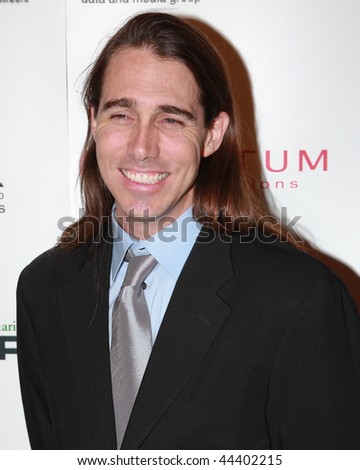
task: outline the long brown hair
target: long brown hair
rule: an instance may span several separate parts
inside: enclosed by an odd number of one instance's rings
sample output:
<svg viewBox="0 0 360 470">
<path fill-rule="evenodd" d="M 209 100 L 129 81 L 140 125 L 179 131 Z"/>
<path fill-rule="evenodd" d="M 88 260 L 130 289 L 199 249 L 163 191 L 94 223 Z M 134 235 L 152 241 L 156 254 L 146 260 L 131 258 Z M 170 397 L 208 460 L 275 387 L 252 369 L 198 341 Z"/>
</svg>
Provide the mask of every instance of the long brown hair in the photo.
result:
<svg viewBox="0 0 360 470">
<path fill-rule="evenodd" d="M 250 186 L 241 156 L 240 139 L 241 132 L 239 119 L 225 64 L 220 55 L 207 37 L 185 20 L 166 13 L 144 13 L 132 18 L 110 38 L 91 68 L 84 85 L 83 100 L 88 119 L 88 130 L 83 150 L 80 177 L 81 188 L 84 206 L 84 216 L 78 221 L 64 231 L 60 244 L 69 248 L 74 248 L 89 240 L 94 240 L 100 236 L 104 221 L 109 219 L 114 199 L 101 177 L 97 163 L 95 143 L 92 136 L 90 124 L 91 108 L 97 114 L 104 78 L 108 65 L 115 53 L 126 47 L 140 48 L 147 47 L 160 57 L 171 58 L 181 62 L 191 71 L 198 85 L 200 93 L 200 103 L 203 107 L 206 127 L 210 128 L 213 121 L 222 110 L 230 116 L 230 122 L 221 146 L 211 157 L 202 158 L 195 186 L 193 212 L 193 217 L 220 233 L 230 234 L 235 232 L 248 233 L 250 227 L 260 230 L 268 236 L 272 235 L 302 248 L 301 243 L 273 217 L 269 213 L 264 203 Z"/>
</svg>

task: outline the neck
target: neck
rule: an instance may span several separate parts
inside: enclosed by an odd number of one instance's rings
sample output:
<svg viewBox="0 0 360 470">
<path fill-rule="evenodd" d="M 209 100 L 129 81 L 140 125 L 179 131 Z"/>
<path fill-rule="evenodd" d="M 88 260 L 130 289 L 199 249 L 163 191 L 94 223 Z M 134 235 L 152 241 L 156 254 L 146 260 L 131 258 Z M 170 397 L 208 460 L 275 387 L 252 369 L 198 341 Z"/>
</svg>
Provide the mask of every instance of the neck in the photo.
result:
<svg viewBox="0 0 360 470">
<path fill-rule="evenodd" d="M 164 215 L 160 217 L 129 217 L 131 216 L 124 217 L 116 215 L 116 219 L 119 225 L 132 237 L 138 240 L 146 240 L 150 238 L 167 227 L 175 223 L 182 214 L 180 214 L 179 217 L 167 216 Z M 186 209 L 189 210 L 190 206 Z M 186 212 L 185 210 L 183 214 Z"/>
<path fill-rule="evenodd" d="M 129 218 L 125 221 L 120 217 L 116 217 L 117 221 L 126 232 L 132 237 L 139 240 L 145 240 L 150 238 L 158 232 L 162 230 L 166 227 L 174 223 L 175 219 L 171 217 L 152 218 L 148 219 L 140 218 Z"/>
</svg>

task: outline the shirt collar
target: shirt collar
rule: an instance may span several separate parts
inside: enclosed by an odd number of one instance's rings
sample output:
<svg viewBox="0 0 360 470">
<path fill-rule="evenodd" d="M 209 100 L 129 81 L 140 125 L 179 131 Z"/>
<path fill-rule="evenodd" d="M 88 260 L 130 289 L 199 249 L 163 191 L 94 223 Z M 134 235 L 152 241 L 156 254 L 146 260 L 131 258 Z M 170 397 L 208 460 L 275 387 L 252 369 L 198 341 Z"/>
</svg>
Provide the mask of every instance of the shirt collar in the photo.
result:
<svg viewBox="0 0 360 470">
<path fill-rule="evenodd" d="M 112 212 L 112 225 L 114 241 L 113 247 L 111 271 L 113 281 L 114 281 L 123 261 L 125 254 L 132 244 L 134 249 L 146 249 L 170 275 L 176 281 L 183 267 L 198 236 L 202 226 L 192 218 L 192 207 L 187 210 L 176 220 L 171 224 L 148 239 L 139 241 L 131 237 L 117 222 L 115 216 L 115 205 Z"/>
<path fill-rule="evenodd" d="M 115 213 L 115 205 L 112 210 L 112 232 L 113 238 L 112 257 L 111 270 L 112 280 L 114 281 L 121 266 L 123 262 L 126 253 L 135 240 L 125 231 L 121 227 L 116 220 Z"/>
</svg>

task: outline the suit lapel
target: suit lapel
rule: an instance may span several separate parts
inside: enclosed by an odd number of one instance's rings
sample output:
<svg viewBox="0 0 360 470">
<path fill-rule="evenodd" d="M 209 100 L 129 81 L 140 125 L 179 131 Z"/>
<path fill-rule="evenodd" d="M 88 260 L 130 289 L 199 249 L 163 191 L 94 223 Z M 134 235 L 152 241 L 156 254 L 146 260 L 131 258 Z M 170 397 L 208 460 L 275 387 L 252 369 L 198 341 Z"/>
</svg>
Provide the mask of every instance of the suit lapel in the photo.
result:
<svg viewBox="0 0 360 470">
<path fill-rule="evenodd" d="M 230 254 L 230 248 L 228 243 L 222 243 L 219 238 L 203 240 L 205 232 L 203 230 L 186 263 L 180 276 L 171 299 L 159 332 L 140 388 L 123 442 L 122 449 L 135 449 L 141 447 L 143 442 L 190 377 L 206 353 L 230 311 L 229 306 L 221 299 L 219 290 L 233 275 Z"/>
<path fill-rule="evenodd" d="M 93 244 L 90 250 L 79 248 L 82 252 L 82 258 L 77 254 L 71 254 L 69 259 L 76 258 L 69 270 L 74 273 L 65 284 L 58 289 L 58 301 L 62 317 L 63 329 L 66 339 L 69 356 L 72 364 L 74 380 L 76 385 L 76 395 L 80 398 L 79 411 L 82 415 L 85 431 L 90 435 L 97 433 L 97 437 L 93 435 L 94 445 L 100 448 L 116 448 L 116 444 L 111 389 L 111 380 L 109 356 L 108 327 L 108 308 L 109 274 L 111 258 L 111 244 L 105 241 L 99 245 Z"/>
</svg>

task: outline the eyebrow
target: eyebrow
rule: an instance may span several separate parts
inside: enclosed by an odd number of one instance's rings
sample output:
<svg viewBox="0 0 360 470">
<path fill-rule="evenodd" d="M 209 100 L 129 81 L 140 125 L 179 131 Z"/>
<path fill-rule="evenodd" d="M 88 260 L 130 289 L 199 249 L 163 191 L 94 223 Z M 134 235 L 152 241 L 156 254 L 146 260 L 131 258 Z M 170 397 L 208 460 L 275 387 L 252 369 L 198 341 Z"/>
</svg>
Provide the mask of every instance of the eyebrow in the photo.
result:
<svg viewBox="0 0 360 470">
<path fill-rule="evenodd" d="M 188 110 L 171 105 L 159 105 L 158 110 L 162 112 L 184 117 L 185 118 L 190 121 L 195 122 L 196 120 L 195 116 Z M 121 99 L 110 100 L 105 103 L 102 108 L 102 111 L 106 111 L 110 109 L 118 107 L 127 108 L 136 108 L 137 104 L 135 100 L 127 98 L 119 98 Z"/>
<path fill-rule="evenodd" d="M 196 120 L 195 116 L 189 111 L 185 109 L 170 105 L 159 105 L 159 110 L 165 113 L 173 114 L 175 115 L 182 116 L 188 120 L 191 121 L 195 122 Z"/>
<path fill-rule="evenodd" d="M 116 107 L 133 108 L 137 105 L 136 104 L 135 100 L 130 99 L 126 98 L 122 98 L 120 99 L 110 100 L 106 102 L 105 103 L 102 108 L 103 112 Z"/>
</svg>

